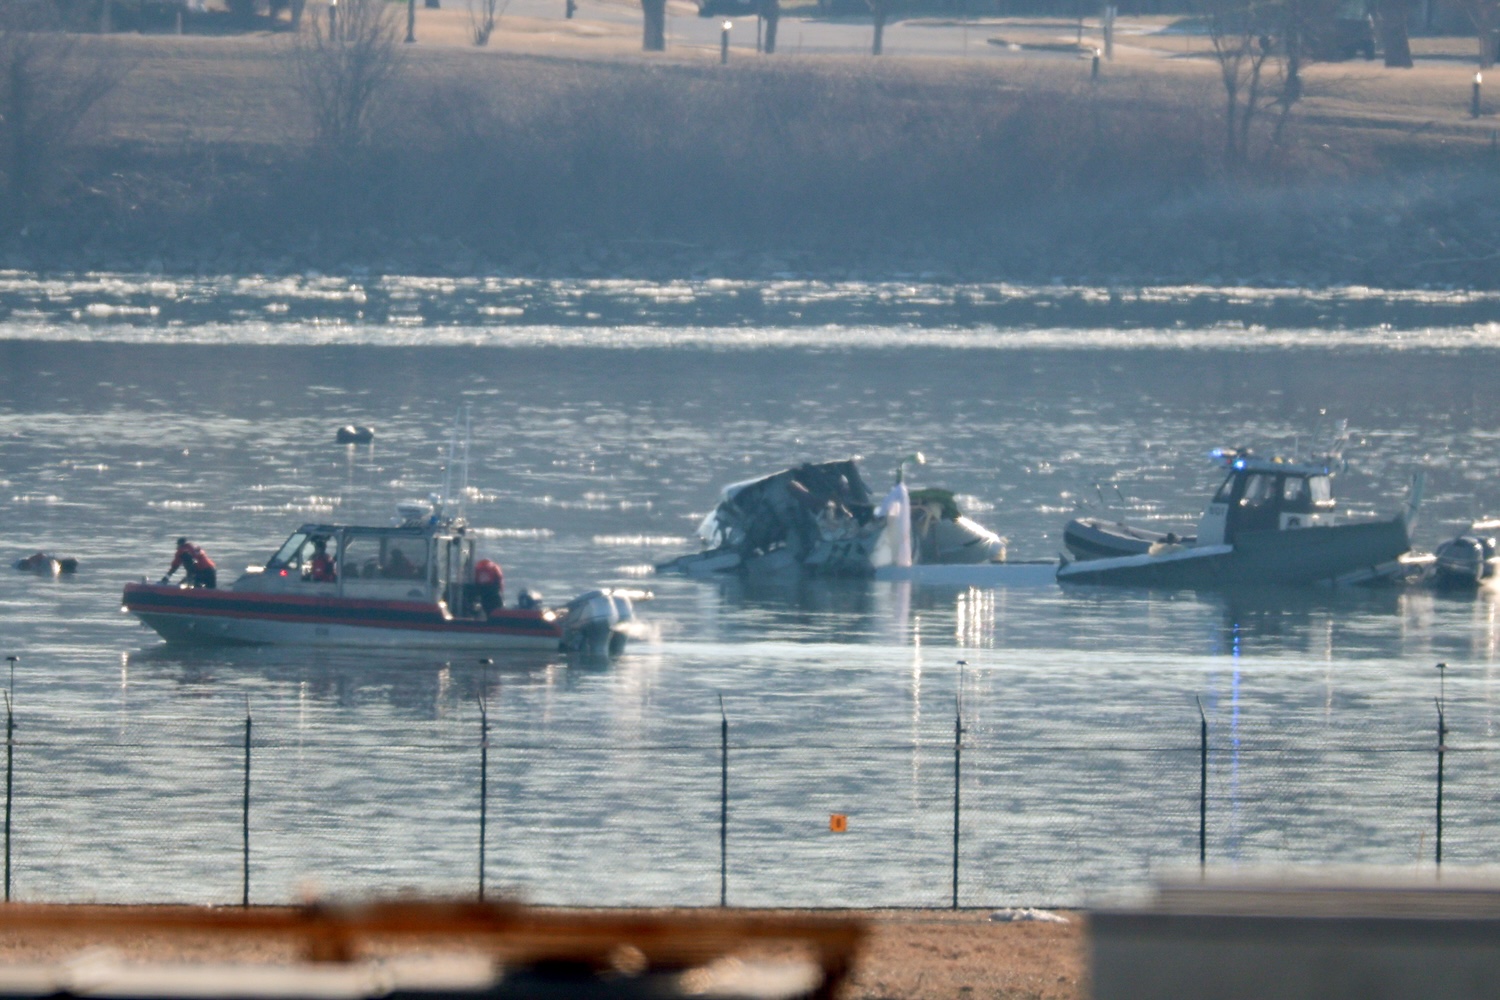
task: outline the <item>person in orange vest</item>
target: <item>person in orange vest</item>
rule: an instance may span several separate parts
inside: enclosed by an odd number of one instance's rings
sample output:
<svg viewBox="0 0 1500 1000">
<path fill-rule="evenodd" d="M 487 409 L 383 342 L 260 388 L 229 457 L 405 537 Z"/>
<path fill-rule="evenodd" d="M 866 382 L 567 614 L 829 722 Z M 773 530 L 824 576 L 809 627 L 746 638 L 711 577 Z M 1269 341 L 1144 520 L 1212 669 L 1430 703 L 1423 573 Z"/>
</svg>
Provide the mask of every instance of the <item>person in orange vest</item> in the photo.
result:
<svg viewBox="0 0 1500 1000">
<path fill-rule="evenodd" d="M 173 573 L 181 566 L 184 570 L 184 583 L 191 587 L 211 589 L 216 588 L 216 566 L 201 548 L 191 544 L 187 538 L 181 536 L 177 541 L 177 550 L 167 573 L 161 580 L 162 585 L 168 583 Z"/>
<path fill-rule="evenodd" d="M 474 564 L 474 579 L 475 587 L 481 606 L 487 615 L 503 606 L 503 572 L 498 564 L 488 559 L 481 559 Z"/>
<path fill-rule="evenodd" d="M 333 558 L 326 552 L 326 540 L 318 537 L 314 542 L 314 554 L 310 562 L 309 579 L 313 582 L 337 582 L 337 575 Z"/>
</svg>

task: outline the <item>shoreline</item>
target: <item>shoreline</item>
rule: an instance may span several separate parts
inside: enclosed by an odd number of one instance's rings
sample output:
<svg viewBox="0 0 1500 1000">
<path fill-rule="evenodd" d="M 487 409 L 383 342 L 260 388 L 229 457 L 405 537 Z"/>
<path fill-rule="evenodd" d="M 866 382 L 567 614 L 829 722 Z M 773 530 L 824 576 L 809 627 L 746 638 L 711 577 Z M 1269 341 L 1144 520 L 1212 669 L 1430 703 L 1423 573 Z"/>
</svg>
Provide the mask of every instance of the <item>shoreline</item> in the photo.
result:
<svg viewBox="0 0 1500 1000">
<path fill-rule="evenodd" d="M 653 58 L 567 41 L 577 55 L 434 45 L 412 51 L 371 144 L 340 159 L 317 147 L 288 76 L 286 39 L 120 36 L 106 42 L 132 68 L 70 147 L 57 177 L 19 224 L 0 225 L 0 267 L 43 273 L 105 271 L 183 275 L 343 273 L 564 278 L 997 281 L 1105 285 L 1199 284 L 1262 287 L 1500 288 L 1500 159 L 1491 122 L 1461 117 L 1448 91 L 1460 65 L 1387 72 L 1361 63 L 1314 65 L 1284 143 L 1234 172 L 1219 163 L 1219 108 L 1211 64 L 1141 55 L 1112 64 L 1108 80 L 1092 88 L 1069 60 L 1020 62 L 815 56 L 746 60 L 722 70 L 692 53 Z"/>
</svg>

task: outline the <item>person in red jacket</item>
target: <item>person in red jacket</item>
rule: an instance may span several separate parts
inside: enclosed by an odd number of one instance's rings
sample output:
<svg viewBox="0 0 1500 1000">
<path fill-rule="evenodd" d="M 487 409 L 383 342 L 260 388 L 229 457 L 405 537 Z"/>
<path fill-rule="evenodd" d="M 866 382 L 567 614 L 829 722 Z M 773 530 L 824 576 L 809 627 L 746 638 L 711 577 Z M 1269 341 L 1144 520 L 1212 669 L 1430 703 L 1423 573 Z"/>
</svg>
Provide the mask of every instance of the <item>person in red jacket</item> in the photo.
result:
<svg viewBox="0 0 1500 1000">
<path fill-rule="evenodd" d="M 474 564 L 474 579 L 475 587 L 481 606 L 487 615 L 503 605 L 503 572 L 498 564 L 488 559 L 481 559 Z"/>
<path fill-rule="evenodd" d="M 310 562 L 309 573 L 309 579 L 313 582 L 337 582 L 337 575 L 333 558 L 326 552 L 326 540 L 318 537 L 314 542 L 314 554 Z"/>
<path fill-rule="evenodd" d="M 191 587 L 212 589 L 216 588 L 216 566 L 202 549 L 191 544 L 187 538 L 181 536 L 177 541 L 177 549 L 167 574 L 162 578 L 161 583 L 168 583 L 173 573 L 180 567 L 184 569 L 184 583 Z"/>
</svg>

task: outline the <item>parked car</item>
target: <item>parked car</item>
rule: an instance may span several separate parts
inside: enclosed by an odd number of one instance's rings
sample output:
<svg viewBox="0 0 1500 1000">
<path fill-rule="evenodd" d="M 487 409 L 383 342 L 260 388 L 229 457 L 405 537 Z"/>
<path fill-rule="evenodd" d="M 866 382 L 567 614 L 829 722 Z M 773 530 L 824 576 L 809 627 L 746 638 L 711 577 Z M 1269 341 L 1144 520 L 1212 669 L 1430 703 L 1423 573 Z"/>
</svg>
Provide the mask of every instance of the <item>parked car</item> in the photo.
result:
<svg viewBox="0 0 1500 1000">
<path fill-rule="evenodd" d="M 699 0 L 699 16 L 705 18 L 720 16 L 747 16 L 757 14 L 758 4 L 753 0 Z"/>
</svg>

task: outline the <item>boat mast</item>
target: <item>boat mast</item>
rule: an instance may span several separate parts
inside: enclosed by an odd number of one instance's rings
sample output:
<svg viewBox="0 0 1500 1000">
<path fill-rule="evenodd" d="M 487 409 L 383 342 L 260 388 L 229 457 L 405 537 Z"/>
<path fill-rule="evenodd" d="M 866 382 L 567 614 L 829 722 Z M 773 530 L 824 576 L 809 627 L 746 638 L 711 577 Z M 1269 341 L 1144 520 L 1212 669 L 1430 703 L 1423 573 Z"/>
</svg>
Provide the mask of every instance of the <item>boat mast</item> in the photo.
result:
<svg viewBox="0 0 1500 1000">
<path fill-rule="evenodd" d="M 446 519 L 449 502 L 455 498 L 452 491 L 454 468 L 456 464 L 460 471 L 459 491 L 454 505 L 456 509 L 456 519 L 462 520 L 465 512 L 465 503 L 469 478 L 469 456 L 472 433 L 472 421 L 470 404 L 465 403 L 456 414 L 450 432 L 446 459 L 444 463 L 441 492 L 437 499 L 437 514 L 440 519 Z M 461 445 L 459 435 L 461 426 L 463 433 Z"/>
<path fill-rule="evenodd" d="M 462 407 L 463 433 L 462 448 L 460 454 L 460 465 L 461 473 L 457 507 L 459 521 L 463 519 L 466 513 L 465 506 L 469 483 L 469 461 L 472 432 L 472 424 L 471 407 L 469 403 L 464 403 Z"/>
<path fill-rule="evenodd" d="M 446 509 L 451 489 L 452 467 L 454 463 L 456 446 L 455 441 L 457 430 L 455 425 L 450 431 L 446 458 L 443 465 L 443 472 L 440 492 L 436 499 L 436 515 L 440 520 L 446 515 Z"/>
</svg>

